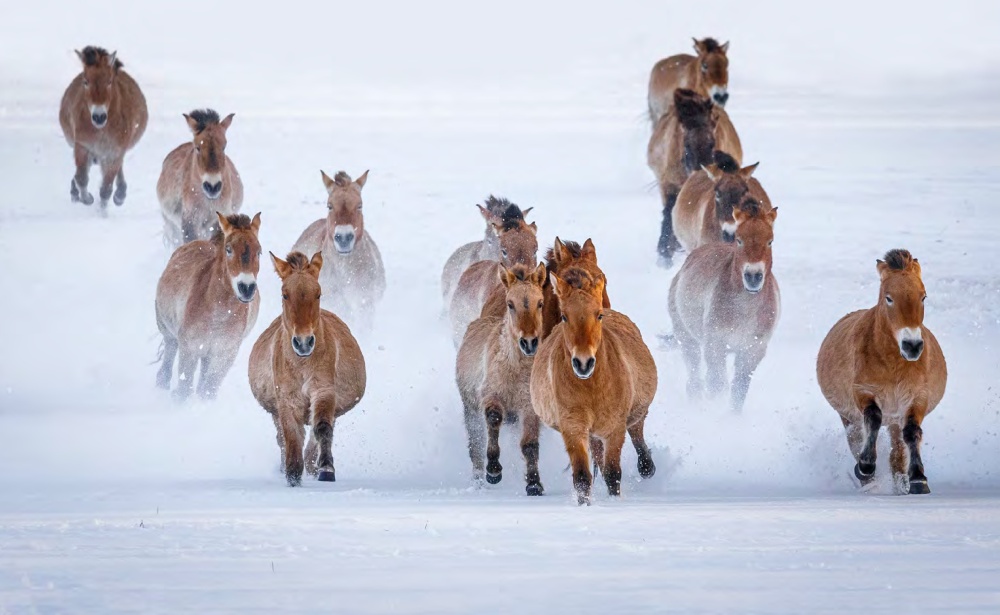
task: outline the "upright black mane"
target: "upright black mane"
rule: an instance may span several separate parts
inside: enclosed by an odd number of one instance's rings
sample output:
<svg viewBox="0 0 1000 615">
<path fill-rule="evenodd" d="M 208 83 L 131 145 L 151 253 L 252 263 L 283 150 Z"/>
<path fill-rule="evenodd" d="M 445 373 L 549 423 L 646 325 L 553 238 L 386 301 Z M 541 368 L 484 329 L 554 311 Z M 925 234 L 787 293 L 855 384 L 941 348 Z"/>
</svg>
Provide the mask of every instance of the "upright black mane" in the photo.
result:
<svg viewBox="0 0 1000 615">
<path fill-rule="evenodd" d="M 79 52 L 83 59 L 83 63 L 87 66 L 97 66 L 111 55 L 107 50 L 101 47 L 93 46 L 86 46 L 83 50 Z M 125 65 L 116 57 L 114 69 L 119 69 Z"/>
<path fill-rule="evenodd" d="M 571 255 L 574 260 L 580 258 L 582 253 L 582 248 L 579 243 L 572 241 L 561 241 L 563 246 Z M 556 271 L 556 255 L 555 248 L 554 246 L 547 249 L 545 256 L 546 264 L 546 268 L 549 273 Z"/>
<path fill-rule="evenodd" d="M 692 90 L 680 88 L 674 91 L 674 104 L 679 122 L 686 128 L 690 129 L 708 125 L 713 103 L 707 98 L 701 96 Z"/>
<path fill-rule="evenodd" d="M 739 165 L 737 162 L 732 156 L 720 150 L 716 150 L 713 154 L 713 161 L 720 171 L 727 173 L 737 173 L 740 169 Z"/>
<path fill-rule="evenodd" d="M 244 214 L 233 214 L 225 217 L 227 221 L 233 230 L 248 230 L 252 228 L 252 221 L 250 217 Z M 224 233 L 221 228 L 216 227 L 211 237 L 211 242 L 221 245 L 224 239 Z"/>
<path fill-rule="evenodd" d="M 914 260 L 910 252 L 904 249 L 891 249 L 884 256 L 884 261 L 891 270 L 905 270 Z"/>
<path fill-rule="evenodd" d="M 212 109 L 197 109 L 188 113 L 189 117 L 197 123 L 196 132 L 201 132 L 211 125 L 217 125 L 221 121 L 218 113 Z"/>
<path fill-rule="evenodd" d="M 706 53 L 711 53 L 717 51 L 722 51 L 722 47 L 720 43 L 714 38 L 709 37 L 700 41 L 700 43 Z"/>
</svg>

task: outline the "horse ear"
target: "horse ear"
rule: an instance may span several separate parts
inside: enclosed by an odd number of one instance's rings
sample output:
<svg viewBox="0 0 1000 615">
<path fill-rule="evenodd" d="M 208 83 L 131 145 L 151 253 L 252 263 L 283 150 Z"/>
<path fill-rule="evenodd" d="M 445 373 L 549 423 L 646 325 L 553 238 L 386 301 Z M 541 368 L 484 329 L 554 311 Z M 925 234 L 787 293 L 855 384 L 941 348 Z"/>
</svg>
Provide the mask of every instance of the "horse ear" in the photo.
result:
<svg viewBox="0 0 1000 615">
<path fill-rule="evenodd" d="M 540 263 L 536 268 L 532 277 L 532 281 L 540 287 L 544 286 L 545 281 L 547 276 L 547 270 L 545 264 Z"/>
<path fill-rule="evenodd" d="M 328 193 L 331 193 L 336 185 L 334 180 L 329 177 L 325 172 L 321 170 L 321 174 L 324 185 Z"/>
<path fill-rule="evenodd" d="M 709 167 L 705 165 L 701 165 L 701 168 L 709 179 L 714 183 L 718 181 L 719 177 L 713 174 Z"/>
<path fill-rule="evenodd" d="M 502 285 L 507 289 L 509 289 L 513 282 L 514 277 L 509 269 L 500 262 L 498 270 L 498 277 Z"/>
<path fill-rule="evenodd" d="M 606 278 L 602 275 L 601 277 L 604 282 L 602 297 L 602 304 L 603 308 L 607 309 L 611 309 L 611 303 L 607 291 L 607 283 Z"/>
<path fill-rule="evenodd" d="M 358 184 L 359 188 L 363 188 L 367 180 L 367 175 L 368 177 L 369 170 L 367 170 L 354 181 Z"/>
<path fill-rule="evenodd" d="M 527 225 L 527 228 L 529 228 L 533 234 L 537 235 L 537 225 L 534 221 L 529 225 Z"/>
<path fill-rule="evenodd" d="M 913 258 L 910 266 L 917 276 L 921 276 L 922 271 L 919 263 L 917 259 Z"/>
<path fill-rule="evenodd" d="M 279 276 L 279 278 L 283 280 L 292 274 L 292 268 L 287 262 L 282 260 L 269 251 L 270 256 L 276 272 Z"/>
<path fill-rule="evenodd" d="M 216 211 L 220 223 L 220 227 L 224 235 L 229 235 L 232 230 L 232 226 L 224 215 L 220 212 Z"/>
<path fill-rule="evenodd" d="M 889 268 L 886 262 L 880 259 L 877 259 L 876 263 L 876 268 L 881 280 L 885 280 L 888 275 Z"/>
<path fill-rule="evenodd" d="M 702 46 L 700 42 L 697 38 L 693 37 L 692 36 L 692 40 L 694 44 L 693 47 L 699 56 L 702 54 Z"/>
<path fill-rule="evenodd" d="M 85 64 L 85 59 L 83 53 L 79 50 L 74 50 L 80 62 Z"/>
<path fill-rule="evenodd" d="M 261 212 L 256 213 L 251 222 L 251 228 L 255 235 L 259 232 L 259 230 L 261 223 Z"/>
<path fill-rule="evenodd" d="M 112 51 L 108 56 L 108 64 L 110 68 L 115 69 L 117 68 L 117 61 L 116 57 L 117 55 L 117 51 Z"/>
<path fill-rule="evenodd" d="M 593 239 L 588 238 L 584 243 L 581 252 L 581 257 L 592 262 L 596 264 L 597 263 L 596 248 L 592 240 Z"/>
<path fill-rule="evenodd" d="M 595 298 L 599 298 L 602 302 L 602 305 L 606 297 L 605 286 L 606 288 L 606 281 L 604 276 L 599 276 L 595 283 L 592 293 Z"/>
<path fill-rule="evenodd" d="M 746 220 L 747 216 L 743 210 L 738 207 L 734 207 L 733 212 L 733 217 L 737 226 L 738 226 Z"/>
<path fill-rule="evenodd" d="M 231 113 L 225 117 L 220 123 L 224 130 L 228 130 L 230 126 L 235 115 L 234 113 Z"/>
<path fill-rule="evenodd" d="M 778 209 L 779 208 L 775 207 L 767 214 L 770 223 L 773 227 L 775 221 L 777 217 L 777 213 Z"/>
<path fill-rule="evenodd" d="M 557 236 L 554 243 L 554 254 L 556 262 L 559 263 L 566 261 L 569 258 L 568 251 L 561 239 Z"/>
<path fill-rule="evenodd" d="M 528 214 L 528 213 L 534 209 L 534 206 L 532 206 L 522 211 L 522 217 L 526 217 Z"/>
<path fill-rule="evenodd" d="M 562 300 L 565 296 L 564 294 L 567 290 L 565 282 L 556 275 L 555 272 L 549 272 L 549 280 L 554 293 L 558 299 Z"/>
<path fill-rule="evenodd" d="M 721 44 L 721 48 L 722 52 L 727 54 L 730 43 L 731 42 L 727 41 L 722 45 Z"/>
<path fill-rule="evenodd" d="M 745 179 L 750 178 L 760 163 L 758 162 L 740 169 L 739 174 Z"/>
<path fill-rule="evenodd" d="M 187 114 L 182 114 L 189 128 L 193 134 L 197 134 L 198 130 L 199 122 Z"/>
<path fill-rule="evenodd" d="M 322 251 L 315 253 L 312 257 L 310 261 L 310 265 L 309 272 L 313 275 L 318 279 L 323 263 Z"/>
</svg>

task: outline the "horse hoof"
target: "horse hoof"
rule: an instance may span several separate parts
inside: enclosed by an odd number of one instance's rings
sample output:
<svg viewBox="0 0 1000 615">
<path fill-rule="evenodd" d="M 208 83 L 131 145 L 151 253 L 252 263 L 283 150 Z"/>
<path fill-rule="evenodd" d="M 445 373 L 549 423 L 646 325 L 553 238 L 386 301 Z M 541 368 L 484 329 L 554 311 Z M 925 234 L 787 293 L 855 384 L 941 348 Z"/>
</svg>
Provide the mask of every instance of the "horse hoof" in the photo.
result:
<svg viewBox="0 0 1000 615">
<path fill-rule="evenodd" d="M 872 479 L 875 471 L 875 464 L 864 464 L 856 463 L 854 470 L 855 475 L 862 484 L 866 483 Z"/>
<path fill-rule="evenodd" d="M 577 493 L 577 500 L 578 506 L 584 506 L 582 505 L 591 506 L 591 499 L 589 494 Z"/>
<path fill-rule="evenodd" d="M 655 475 L 656 468 L 652 458 L 640 458 L 637 465 L 639 473 L 641 478 L 646 479 L 650 478 Z"/>
<path fill-rule="evenodd" d="M 286 480 L 289 487 L 297 487 L 301 486 L 301 476 L 286 475 Z"/>
<path fill-rule="evenodd" d="M 336 482 L 335 474 L 335 470 L 320 470 L 317 477 L 319 481 L 324 482 Z"/>
<path fill-rule="evenodd" d="M 498 473 L 494 474 L 488 472 L 485 477 L 488 484 L 494 485 L 500 483 L 502 479 L 502 473 Z"/>
<path fill-rule="evenodd" d="M 539 483 L 534 483 L 526 485 L 526 494 L 529 496 L 540 496 L 544 494 L 543 486 Z"/>
<path fill-rule="evenodd" d="M 94 203 L 94 196 L 88 193 L 82 193 L 79 200 L 85 205 L 89 206 Z"/>
<path fill-rule="evenodd" d="M 925 495 L 931 493 L 928 484 L 926 480 L 911 480 L 909 487 L 909 494 L 914 495 Z"/>
<path fill-rule="evenodd" d="M 125 196 L 124 194 L 120 195 L 116 193 L 113 197 L 113 201 L 116 206 L 121 206 L 124 204 L 125 200 Z"/>
</svg>

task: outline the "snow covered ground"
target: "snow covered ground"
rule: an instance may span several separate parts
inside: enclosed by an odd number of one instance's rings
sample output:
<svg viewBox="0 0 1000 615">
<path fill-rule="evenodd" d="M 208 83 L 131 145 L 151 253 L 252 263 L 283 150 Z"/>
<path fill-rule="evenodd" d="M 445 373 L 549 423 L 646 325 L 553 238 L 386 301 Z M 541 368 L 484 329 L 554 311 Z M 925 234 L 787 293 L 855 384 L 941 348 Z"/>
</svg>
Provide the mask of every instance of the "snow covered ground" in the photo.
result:
<svg viewBox="0 0 1000 615">
<path fill-rule="evenodd" d="M 351 8 L 292 3 L 281 11 L 234 2 L 107 3 L 101 8 L 38 0 L 0 21 L 0 459 L 0 613 L 219 612 L 469 613 L 810 611 L 995 612 L 1000 608 L 1000 268 L 995 260 L 1000 172 L 999 8 L 978 3 L 805 3 L 664 5 L 576 3 L 561 6 L 373 3 Z M 646 163 L 645 84 L 652 63 L 709 33 L 731 41 L 731 113 L 750 161 L 778 208 L 774 267 L 783 291 L 783 320 L 750 390 L 744 415 L 685 401 L 682 357 L 654 347 L 661 385 L 646 428 L 659 473 L 640 485 L 629 450 L 622 499 L 611 502 L 598 484 L 594 507 L 576 508 L 559 435 L 541 437 L 544 498 L 525 498 L 514 438 L 502 441 L 506 480 L 496 487 L 472 490 L 449 336 L 440 316 L 439 269 L 453 248 L 482 234 L 474 204 L 492 191 L 534 209 L 542 240 L 594 238 L 615 308 L 633 316 L 651 345 L 670 328 L 665 299 L 672 272 L 654 266 L 660 207 Z M 361 405 L 337 424 L 334 445 L 338 482 L 288 489 L 278 472 L 272 422 L 248 392 L 245 367 L 251 341 L 279 312 L 277 276 L 261 267 L 261 319 L 215 404 L 176 405 L 153 387 L 158 337 L 152 311 L 155 283 L 166 261 L 154 184 L 164 155 L 189 135 L 180 113 L 205 105 L 236 114 L 227 149 L 245 179 L 245 212 L 262 211 L 262 245 L 280 255 L 325 208 L 319 170 L 372 171 L 365 192 L 366 226 L 382 247 L 390 285 L 374 334 L 362 341 L 369 367 L 369 390 Z M 927 319 L 949 358 L 949 393 L 924 424 L 924 458 L 933 495 L 901 498 L 855 492 L 842 425 L 817 390 L 813 362 L 821 339 L 837 317 L 876 301 L 875 259 L 891 247 L 908 247 L 921 261 L 928 290 Z M 59 96 L 78 68 L 72 50 L 93 43 L 116 49 L 150 101 L 150 129 L 125 162 L 129 200 L 106 219 L 67 198 L 72 161 L 56 120 Z M 887 474 L 887 442 L 880 443 L 879 474 Z"/>
</svg>

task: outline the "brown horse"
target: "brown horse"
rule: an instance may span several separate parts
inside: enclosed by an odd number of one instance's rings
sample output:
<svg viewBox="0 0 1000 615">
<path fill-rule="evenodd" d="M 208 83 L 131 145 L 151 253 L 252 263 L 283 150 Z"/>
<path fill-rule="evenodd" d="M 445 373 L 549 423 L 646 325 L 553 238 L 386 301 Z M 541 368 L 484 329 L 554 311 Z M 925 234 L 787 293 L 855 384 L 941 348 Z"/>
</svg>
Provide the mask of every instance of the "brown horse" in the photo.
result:
<svg viewBox="0 0 1000 615">
<path fill-rule="evenodd" d="M 158 283 L 155 304 L 157 324 L 164 341 L 161 367 L 157 377 L 157 386 L 169 390 L 175 356 L 179 352 L 177 399 L 185 399 L 191 392 L 199 361 L 202 369 L 197 393 L 206 398 L 214 398 L 221 382 L 232 366 L 242 342 L 256 322 L 260 301 L 256 283 L 261 248 L 257 237 L 261 222 L 259 212 L 252 220 L 245 215 L 218 216 L 219 228 L 210 240 L 195 241 L 178 248 L 171 257 Z"/>
<path fill-rule="evenodd" d="M 87 191 L 91 164 L 99 164 L 102 172 L 102 181 L 99 192 L 102 207 L 106 207 L 112 192 L 113 183 L 117 181 L 113 196 L 114 203 L 120 206 L 125 202 L 127 188 L 123 170 L 124 154 L 137 144 L 146 129 L 148 114 L 145 98 L 136 82 L 123 69 L 123 63 L 117 59 L 117 52 L 110 53 L 99 47 L 88 46 L 76 53 L 83 65 L 83 71 L 75 77 L 64 93 L 61 103 L 59 117 L 64 136 L 74 151 L 76 171 L 71 183 L 70 193 L 72 201 L 91 205 L 95 198 Z"/>
<path fill-rule="evenodd" d="M 234 117 L 233 113 L 221 120 L 216 110 L 193 110 L 184 117 L 193 135 L 193 140 L 174 149 L 165 158 L 157 185 L 157 195 L 160 202 L 166 241 L 172 246 L 210 237 L 214 231 L 216 210 L 226 215 L 239 213 L 243 199 L 243 185 L 237 169 L 226 153 L 227 133 Z"/>
<path fill-rule="evenodd" d="M 663 218 L 658 250 L 664 265 L 671 264 L 673 254 L 679 247 L 672 228 L 672 210 L 681 187 L 688 177 L 703 167 L 713 163 L 713 153 L 717 148 L 730 154 L 739 162 L 742 156 L 738 137 L 725 112 L 715 107 L 709 99 L 702 97 L 690 90 L 679 89 L 674 92 L 675 105 L 671 111 L 659 119 L 649 142 L 647 152 L 647 164 L 656 176 L 660 189 L 663 206 Z"/>
<path fill-rule="evenodd" d="M 681 247 L 688 253 L 706 243 L 734 241 L 735 219 L 732 212 L 748 199 L 756 201 L 766 211 L 772 209 L 771 201 L 759 182 L 751 176 L 759 163 L 741 169 L 734 158 L 717 150 L 714 154 L 714 164 L 692 174 L 682 187 L 672 212 L 673 230 Z"/>
<path fill-rule="evenodd" d="M 456 361 L 456 379 L 463 403 L 469 450 L 475 480 L 482 480 L 484 467 L 483 448 L 486 443 L 485 480 L 491 484 L 500 483 L 502 476 L 499 440 L 500 428 L 505 419 L 519 419 L 522 425 L 521 448 L 526 464 L 526 491 L 529 496 L 542 495 L 543 489 L 538 472 L 539 436 L 539 418 L 532 410 L 529 389 L 531 368 L 542 332 L 543 295 L 542 286 L 546 279 L 546 269 L 542 264 L 533 270 L 520 264 L 509 269 L 499 264 L 499 279 L 505 291 L 506 308 L 503 317 L 481 317 L 470 324 L 459 349 Z"/>
<path fill-rule="evenodd" d="M 923 420 L 942 400 L 946 389 L 947 367 L 943 353 L 935 337 L 923 323 L 926 294 L 919 263 L 907 250 L 890 250 L 877 264 L 880 283 L 878 302 L 874 307 L 848 314 L 835 324 L 822 343 L 817 360 L 817 378 L 823 394 L 840 416 L 846 431 L 849 447 L 856 460 L 855 474 L 864 486 L 873 479 L 876 466 L 876 441 L 881 425 L 887 425 L 891 439 L 890 465 L 897 494 L 930 494 L 920 454 Z"/>
<path fill-rule="evenodd" d="M 675 89 L 682 88 L 693 90 L 701 96 L 709 98 L 720 107 L 724 107 L 728 100 L 728 54 L 729 42 L 720 45 L 714 38 L 706 38 L 700 41 L 694 38 L 694 49 L 698 55 L 680 54 L 666 58 L 656 63 L 651 71 L 648 94 L 648 102 L 650 118 L 654 125 L 670 109 Z"/>
<path fill-rule="evenodd" d="M 276 270 L 282 281 L 282 312 L 260 336 L 252 349 L 249 364 L 249 379 L 252 392 L 259 403 L 272 417 L 281 454 L 281 463 L 289 486 L 300 486 L 304 469 L 322 481 L 335 481 L 332 442 L 335 420 L 355 407 L 364 395 L 366 384 L 365 361 L 359 346 L 346 325 L 336 315 L 320 308 L 321 287 L 319 280 L 324 258 L 318 252 L 310 259 L 300 252 L 291 252 L 285 261 L 271 255 Z M 303 452 L 306 425 L 311 425 L 310 440 Z"/>
<path fill-rule="evenodd" d="M 602 278 L 595 278 L 583 269 L 571 269 L 562 277 L 550 274 L 561 311 L 561 321 L 541 344 L 532 369 L 530 390 L 533 409 L 544 422 L 561 433 L 572 465 L 574 486 L 579 504 L 589 503 L 593 477 L 588 458 L 588 442 L 611 495 L 619 495 L 621 479 L 621 451 L 627 431 L 638 453 L 638 469 L 642 477 L 651 477 L 656 470 L 643 434 L 644 422 L 657 389 L 657 375 L 655 363 L 636 326 L 625 315 L 602 307 L 605 285 Z M 575 278 L 575 285 L 567 281 L 571 276 Z"/>
<path fill-rule="evenodd" d="M 668 302 L 676 339 L 680 343 L 688 369 L 688 394 L 695 398 L 702 393 L 701 358 L 704 353 L 710 394 L 720 393 L 726 386 L 726 353 L 735 353 L 736 367 L 731 389 L 731 406 L 736 413 L 742 410 L 753 373 L 765 355 L 768 343 L 778 321 L 780 310 L 780 290 L 772 272 L 772 254 L 773 228 L 778 208 L 767 211 L 750 200 L 734 211 L 736 222 L 734 243 L 711 243 L 693 250 L 671 283 Z"/>
<path fill-rule="evenodd" d="M 459 279 L 466 269 L 473 263 L 484 260 L 498 261 L 500 257 L 500 246 L 498 236 L 495 230 L 495 226 L 502 217 L 503 213 L 511 204 L 508 200 L 490 195 L 482 205 L 476 205 L 486 223 L 486 227 L 483 239 L 479 241 L 467 243 L 455 250 L 446 262 L 441 276 L 442 292 L 445 309 L 449 306 Z M 521 215 L 526 215 L 533 208 L 527 208 Z"/>
<path fill-rule="evenodd" d="M 381 255 L 377 245 L 365 226 L 363 211 L 362 190 L 367 180 L 368 170 L 353 181 L 345 171 L 339 171 L 332 179 L 321 171 L 321 175 L 328 194 L 328 214 L 326 218 L 315 221 L 306 229 L 295 243 L 293 250 L 305 253 L 322 252 L 325 265 L 322 270 L 320 280 L 324 293 L 323 307 L 335 313 L 356 331 L 370 331 L 373 327 L 375 309 L 385 293 L 386 285 L 385 271 Z"/>
<path fill-rule="evenodd" d="M 460 346 L 468 325 L 482 314 L 483 308 L 492 293 L 500 286 L 499 269 L 500 263 L 509 268 L 518 264 L 533 267 L 537 264 L 537 225 L 533 223 L 529 225 L 525 222 L 522 210 L 512 203 L 503 214 L 495 226 L 500 242 L 501 261 L 479 261 L 469 266 L 460 278 L 449 309 L 449 319 L 456 348 Z"/>
</svg>

